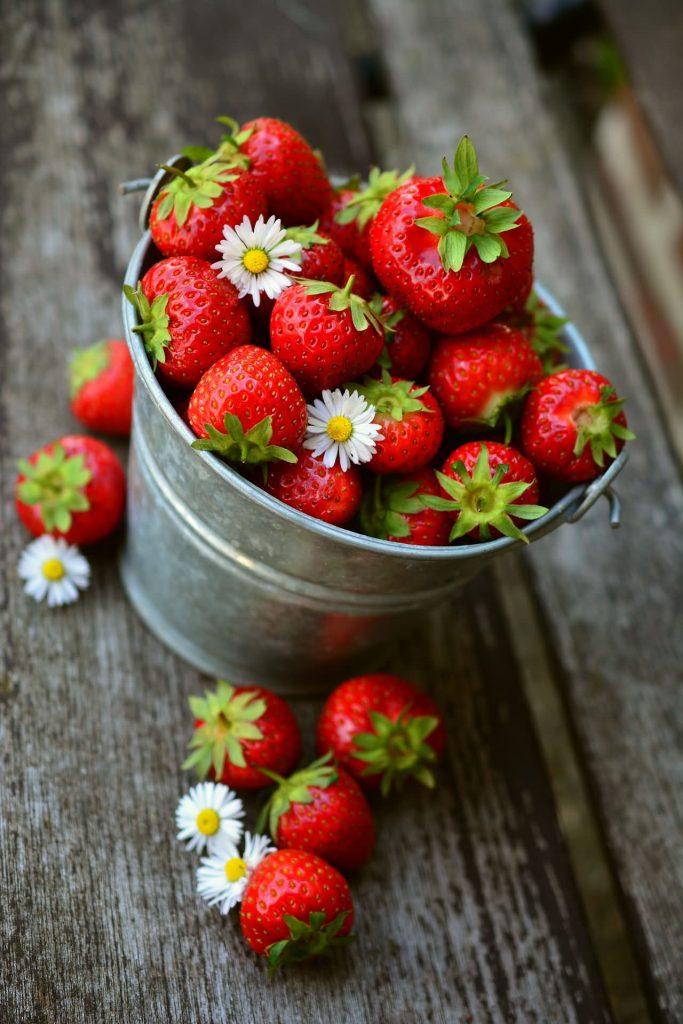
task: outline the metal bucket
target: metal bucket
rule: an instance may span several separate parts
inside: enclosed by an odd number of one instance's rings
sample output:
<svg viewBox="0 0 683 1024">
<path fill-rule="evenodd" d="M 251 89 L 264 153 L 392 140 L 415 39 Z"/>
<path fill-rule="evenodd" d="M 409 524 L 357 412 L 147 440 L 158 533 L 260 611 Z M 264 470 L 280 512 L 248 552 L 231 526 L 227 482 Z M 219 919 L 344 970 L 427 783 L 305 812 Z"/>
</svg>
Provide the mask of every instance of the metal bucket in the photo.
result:
<svg viewBox="0 0 683 1024">
<path fill-rule="evenodd" d="M 370 668 L 384 649 L 421 611 L 442 601 L 499 554 L 521 543 L 508 538 L 457 547 L 415 547 L 374 539 L 327 525 L 290 508 L 255 486 L 214 455 L 191 449 L 194 436 L 174 409 L 153 374 L 141 338 L 132 332 L 137 314 L 125 299 L 123 309 L 125 335 L 137 371 L 128 477 L 128 525 L 121 561 L 122 582 L 135 609 L 159 640 L 202 671 L 240 683 L 262 684 L 289 695 L 323 691 L 353 672 Z M 612 526 L 619 525 L 619 502 L 609 484 L 627 461 L 624 451 L 597 480 L 571 489 L 540 519 L 523 528 L 530 542 L 579 517 L 604 493 L 610 500 Z M 124 280 L 133 287 L 159 256 L 147 230 L 132 255 Z M 566 328 L 570 365 L 595 368 L 589 349 L 573 325 Z M 563 312 L 546 290 L 538 286 L 540 296 L 558 316 Z M 156 182 L 150 187 L 141 216 L 143 223 Z"/>
</svg>

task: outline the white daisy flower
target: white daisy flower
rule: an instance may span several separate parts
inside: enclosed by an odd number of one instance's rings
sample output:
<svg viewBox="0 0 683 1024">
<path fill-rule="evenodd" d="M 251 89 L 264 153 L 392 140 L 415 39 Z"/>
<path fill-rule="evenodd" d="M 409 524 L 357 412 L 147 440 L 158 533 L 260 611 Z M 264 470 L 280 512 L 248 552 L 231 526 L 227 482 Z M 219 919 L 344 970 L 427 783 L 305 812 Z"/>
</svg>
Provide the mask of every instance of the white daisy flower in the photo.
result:
<svg viewBox="0 0 683 1024">
<path fill-rule="evenodd" d="M 251 873 L 264 858 L 275 850 L 267 836 L 250 834 L 246 831 L 242 856 L 232 842 L 224 842 L 216 853 L 209 857 L 202 858 L 201 865 L 197 871 L 197 892 L 212 906 L 217 906 L 222 914 L 226 914 L 242 900 Z"/>
<path fill-rule="evenodd" d="M 79 596 L 79 591 L 87 588 L 90 581 L 90 565 L 77 547 L 68 544 L 64 539 L 45 534 L 29 544 L 21 554 L 18 565 L 18 574 L 25 582 L 24 591 L 38 603 L 46 598 L 49 607 L 65 605 L 75 602 Z"/>
<path fill-rule="evenodd" d="M 219 783 L 204 782 L 196 785 L 180 800 L 176 810 L 176 825 L 179 830 L 177 837 L 181 842 L 187 840 L 187 850 L 202 852 L 206 846 L 211 855 L 225 840 L 235 844 L 241 839 L 243 828 L 242 818 L 245 814 L 242 801 L 229 787 Z"/>
<path fill-rule="evenodd" d="M 219 271 L 218 277 L 226 277 L 238 289 L 240 299 L 249 293 L 256 307 L 260 305 L 260 294 L 263 290 L 269 298 L 274 299 L 291 284 L 292 280 L 284 271 L 300 273 L 301 265 L 286 257 L 298 254 L 302 247 L 300 243 L 286 237 L 286 229 L 282 228 L 281 221 L 272 215 L 266 222 L 261 214 L 253 228 L 246 214 L 241 223 L 233 228 L 227 225 L 223 227 L 224 238 L 216 247 L 223 257 L 211 266 Z"/>
<path fill-rule="evenodd" d="M 324 390 L 320 399 L 315 399 L 312 405 L 308 405 L 308 424 L 303 446 L 313 450 L 313 456 L 323 455 L 324 466 L 332 467 L 338 458 L 342 470 L 346 473 L 351 463 L 359 464 L 371 461 L 376 449 L 376 441 L 384 439 L 379 425 L 373 422 L 376 409 L 356 392 Z"/>
</svg>

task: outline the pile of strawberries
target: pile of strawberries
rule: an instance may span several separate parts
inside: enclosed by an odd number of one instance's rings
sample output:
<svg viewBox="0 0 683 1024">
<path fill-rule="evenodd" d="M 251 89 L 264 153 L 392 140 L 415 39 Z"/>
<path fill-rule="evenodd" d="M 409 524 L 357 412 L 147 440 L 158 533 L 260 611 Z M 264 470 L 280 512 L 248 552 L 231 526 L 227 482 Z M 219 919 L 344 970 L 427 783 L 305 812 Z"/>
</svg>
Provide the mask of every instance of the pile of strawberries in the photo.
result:
<svg viewBox="0 0 683 1024">
<path fill-rule="evenodd" d="M 263 687 L 234 687 L 222 681 L 202 698 L 189 698 L 196 724 L 184 768 L 193 768 L 201 780 L 209 778 L 219 785 L 199 784 L 181 801 L 176 815 L 180 840 L 188 840 L 188 850 L 210 848 L 197 873 L 198 891 L 211 904 L 225 913 L 240 903 L 240 930 L 251 949 L 268 959 L 271 971 L 287 964 L 321 956 L 348 942 L 355 913 L 346 874 L 362 867 L 374 852 L 375 833 L 371 808 L 365 795 L 378 790 L 385 796 L 413 777 L 428 787 L 434 787 L 433 767 L 447 739 L 442 714 L 431 698 L 398 675 L 373 674 L 347 680 L 330 693 L 316 726 L 317 761 L 293 772 L 301 753 L 301 738 L 296 719 L 284 700 Z M 259 790 L 273 786 L 261 810 L 254 835 L 246 833 L 242 852 L 226 834 L 241 835 L 244 810 L 234 791 Z M 274 847 L 261 832 L 267 828 Z"/>
<path fill-rule="evenodd" d="M 136 288 L 125 289 L 139 316 L 138 331 L 171 401 L 199 439 L 193 446 L 217 453 L 289 506 L 326 522 L 403 544 L 440 545 L 459 540 L 489 540 L 502 534 L 527 540 L 519 525 L 548 511 L 538 500 L 561 485 L 590 480 L 600 472 L 630 437 L 620 399 L 608 380 L 594 371 L 562 368 L 564 321 L 549 311 L 532 291 L 533 233 L 528 219 L 514 204 L 504 182 L 490 183 L 480 174 L 475 150 L 467 136 L 460 141 L 452 166 L 444 159 L 442 178 L 371 170 L 365 189 L 356 182 L 334 189 L 318 156 L 290 125 L 264 116 L 241 126 L 223 117 L 228 130 L 216 150 L 188 147 L 186 170 L 172 168 L 151 209 L 150 231 L 160 256 Z"/>
</svg>

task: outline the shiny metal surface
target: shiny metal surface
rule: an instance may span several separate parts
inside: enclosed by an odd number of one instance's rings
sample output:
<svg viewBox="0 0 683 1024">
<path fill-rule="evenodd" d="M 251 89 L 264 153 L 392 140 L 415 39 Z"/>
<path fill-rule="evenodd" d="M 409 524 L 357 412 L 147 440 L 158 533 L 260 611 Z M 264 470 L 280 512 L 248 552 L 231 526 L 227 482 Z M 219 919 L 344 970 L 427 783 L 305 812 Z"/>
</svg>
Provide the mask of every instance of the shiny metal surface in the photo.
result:
<svg viewBox="0 0 683 1024">
<path fill-rule="evenodd" d="M 134 309 L 123 299 L 125 334 L 137 371 L 129 469 L 127 538 L 121 561 L 122 580 L 130 600 L 150 629 L 179 655 L 206 672 L 240 683 L 260 683 L 285 693 L 322 692 L 347 674 L 370 668 L 394 634 L 413 625 L 422 610 L 442 600 L 502 552 L 522 542 L 506 538 L 475 545 L 424 549 L 378 540 L 327 525 L 294 510 L 266 494 L 212 454 L 190 448 L 194 435 L 179 417 L 156 381 L 140 338 L 131 331 L 136 322 Z M 524 528 L 531 541 L 580 516 L 607 489 L 627 458 L 623 452 L 600 479 L 571 489 L 544 517 Z M 133 253 L 124 281 L 134 286 L 158 256 L 147 231 Z M 572 365 L 594 368 L 590 352 L 574 327 L 566 327 Z M 540 295 L 557 314 L 562 312 L 549 294 L 539 286 Z"/>
</svg>

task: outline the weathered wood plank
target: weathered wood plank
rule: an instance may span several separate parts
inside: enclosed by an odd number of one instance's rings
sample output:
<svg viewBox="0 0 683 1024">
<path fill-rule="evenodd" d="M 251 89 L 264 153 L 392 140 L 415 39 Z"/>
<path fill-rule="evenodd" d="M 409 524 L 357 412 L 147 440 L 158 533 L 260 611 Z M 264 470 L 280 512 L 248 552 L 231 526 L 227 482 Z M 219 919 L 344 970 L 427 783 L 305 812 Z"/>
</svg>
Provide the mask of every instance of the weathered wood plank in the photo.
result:
<svg viewBox="0 0 683 1024">
<path fill-rule="evenodd" d="M 0 1021 L 15 1024 L 110 1021 L 259 1022 L 324 1021 L 542 1023 L 559 1015 L 566 1024 L 591 1024 L 609 1019 L 509 642 L 489 579 L 468 589 L 461 602 L 434 615 L 429 631 L 396 653 L 396 666 L 431 688 L 448 713 L 449 747 L 438 793 L 413 792 L 377 812 L 380 838 L 377 856 L 356 881 L 359 941 L 348 957 L 265 984 L 263 966 L 244 951 L 235 921 L 224 922 L 193 895 L 193 863 L 173 840 L 172 815 L 185 782 L 178 769 L 190 723 L 184 699 L 206 682 L 158 645 L 123 601 L 112 546 L 94 555 L 94 588 L 80 604 L 53 614 L 28 602 L 15 579 L 15 562 L 25 538 L 12 512 L 13 460 L 71 426 L 60 369 L 65 349 L 118 329 L 119 280 L 135 235 L 134 210 L 115 196 L 114 185 L 189 139 L 199 140 L 217 110 L 243 117 L 266 111 L 291 118 L 342 167 L 365 163 L 368 152 L 345 61 L 327 18 L 333 3 L 205 4 L 200 5 L 35 3 L 4 5 L 3 35 L 13 45 L 3 69 L 7 113 L 0 127 L 5 159 L 2 164 L 2 346 L 0 350 L 0 538 L 3 572 L 0 576 L 0 905 Z M 318 706 L 300 701 L 296 709 L 309 736 Z"/>
<path fill-rule="evenodd" d="M 510 7 L 490 0 L 473 5 L 467 1 L 426 0 L 418 6 L 407 0 L 371 0 L 388 60 L 408 153 L 420 152 L 420 168 L 433 168 L 467 130 L 480 149 L 482 164 L 492 176 L 507 175 L 536 230 L 538 274 L 569 309 L 608 375 L 629 399 L 630 418 L 639 437 L 618 489 L 624 500 L 624 525 L 618 534 L 609 534 L 604 508 L 598 506 L 579 526 L 564 528 L 529 553 L 537 587 L 547 615 L 547 624 L 566 675 L 572 710 L 588 759 L 603 819 L 654 1002 L 664 1020 L 677 1020 L 683 1007 L 683 976 L 679 957 L 683 942 L 683 902 L 681 844 L 681 673 L 683 634 L 677 621 L 683 604 L 683 539 L 677 526 L 683 511 L 683 490 L 660 417 L 596 247 L 584 198 L 571 174 L 559 135 L 548 112 L 529 46 Z M 496 60 L 483 61 L 483 55 L 496 53 Z"/>
</svg>

